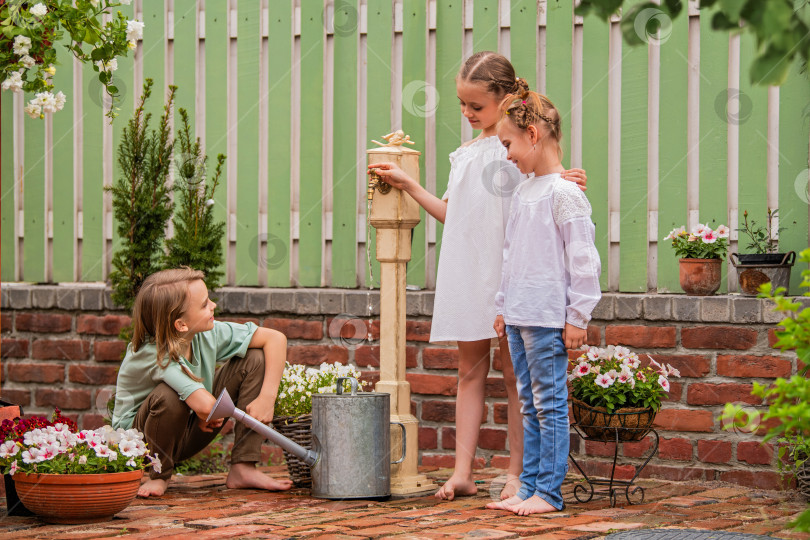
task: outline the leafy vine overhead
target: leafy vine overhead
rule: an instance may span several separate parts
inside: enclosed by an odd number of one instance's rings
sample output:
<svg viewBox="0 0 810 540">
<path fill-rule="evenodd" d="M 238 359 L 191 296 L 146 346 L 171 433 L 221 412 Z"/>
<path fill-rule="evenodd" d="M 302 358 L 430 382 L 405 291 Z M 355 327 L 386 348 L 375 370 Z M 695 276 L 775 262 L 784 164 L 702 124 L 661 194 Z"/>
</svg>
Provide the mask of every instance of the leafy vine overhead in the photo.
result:
<svg viewBox="0 0 810 540">
<path fill-rule="evenodd" d="M 792 62 L 798 57 L 804 73 L 810 58 L 810 0 L 700 0 L 700 9 L 709 12 L 713 30 L 736 32 L 750 32 L 756 37 L 757 53 L 749 69 L 751 83 L 763 85 L 781 85 L 786 79 Z M 649 2 L 635 4 L 622 14 L 621 27 L 625 40 L 630 44 L 640 44 L 646 41 L 645 37 L 668 31 L 672 21 L 683 12 L 686 2 L 679 0 L 663 0 L 660 4 Z M 622 8 L 624 0 L 582 0 L 576 11 L 578 15 L 586 15 L 592 12 L 605 21 Z"/>
</svg>

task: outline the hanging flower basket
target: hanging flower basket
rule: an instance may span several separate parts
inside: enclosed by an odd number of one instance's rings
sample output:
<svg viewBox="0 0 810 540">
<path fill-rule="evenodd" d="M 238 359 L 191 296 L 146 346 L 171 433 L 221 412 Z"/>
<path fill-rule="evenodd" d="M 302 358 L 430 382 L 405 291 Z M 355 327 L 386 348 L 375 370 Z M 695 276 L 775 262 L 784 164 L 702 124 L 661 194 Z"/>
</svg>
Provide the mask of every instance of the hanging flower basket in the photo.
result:
<svg viewBox="0 0 810 540">
<path fill-rule="evenodd" d="M 308 449 L 312 448 L 312 414 L 305 414 L 297 417 L 291 416 L 275 416 L 272 421 L 274 429 L 289 439 L 295 442 L 304 448 Z M 290 453 L 283 451 L 290 477 L 296 487 L 309 488 L 312 484 L 311 471 L 309 466 L 295 455 Z"/>
<path fill-rule="evenodd" d="M 652 428 L 656 412 L 653 408 L 621 408 L 609 414 L 604 407 L 592 407 L 577 399 L 572 397 L 572 408 L 574 418 L 579 428 L 591 439 L 606 442 L 616 441 L 616 428 L 618 428 L 618 439 L 623 442 L 638 441 L 644 438 Z"/>
</svg>

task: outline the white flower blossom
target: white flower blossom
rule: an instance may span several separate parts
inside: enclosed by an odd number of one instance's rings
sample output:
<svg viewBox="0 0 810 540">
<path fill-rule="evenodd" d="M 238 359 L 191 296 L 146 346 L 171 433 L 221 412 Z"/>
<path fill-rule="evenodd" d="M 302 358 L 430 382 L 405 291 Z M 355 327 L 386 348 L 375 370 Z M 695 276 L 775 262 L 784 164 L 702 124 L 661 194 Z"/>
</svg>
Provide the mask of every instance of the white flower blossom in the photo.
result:
<svg viewBox="0 0 810 540">
<path fill-rule="evenodd" d="M 26 54 L 21 57 L 19 61 L 24 67 L 29 69 L 33 67 L 36 63 L 34 59 L 30 56 Z"/>
<path fill-rule="evenodd" d="M 32 15 L 40 18 L 47 14 L 48 10 L 46 6 L 42 3 L 38 3 L 31 7 L 29 11 Z"/>
<path fill-rule="evenodd" d="M 81 455 L 78 459 L 78 463 L 81 465 L 83 465 L 87 463 L 87 456 L 85 455 Z"/>
<path fill-rule="evenodd" d="M 16 459 L 11 465 L 10 467 L 9 474 L 12 476 L 16 473 L 19 467 L 18 466 L 18 462 Z"/>
<path fill-rule="evenodd" d="M 140 21 L 134 20 L 127 21 L 126 39 L 130 41 L 135 41 L 139 39 L 142 39 L 143 35 L 144 23 Z"/>
<path fill-rule="evenodd" d="M 118 68 L 117 58 L 113 58 L 106 62 L 100 60 L 95 62 L 96 66 L 98 67 L 100 72 L 115 72 Z"/>
<path fill-rule="evenodd" d="M 5 459 L 15 455 L 19 452 L 19 448 L 14 441 L 5 441 L 0 447 L 0 458 Z"/>
<path fill-rule="evenodd" d="M 2 89 L 5 90 L 11 89 L 14 92 L 18 92 L 22 90 L 23 83 L 21 70 L 15 72 L 11 72 L 6 79 L 2 84 Z"/>
<path fill-rule="evenodd" d="M 14 38 L 13 50 L 14 54 L 20 55 L 20 56 L 28 54 L 31 46 L 31 39 L 26 36 L 19 35 Z"/>
<path fill-rule="evenodd" d="M 99 0 L 89 0 L 89 1 L 93 8 L 98 8 L 99 2 Z"/>
</svg>

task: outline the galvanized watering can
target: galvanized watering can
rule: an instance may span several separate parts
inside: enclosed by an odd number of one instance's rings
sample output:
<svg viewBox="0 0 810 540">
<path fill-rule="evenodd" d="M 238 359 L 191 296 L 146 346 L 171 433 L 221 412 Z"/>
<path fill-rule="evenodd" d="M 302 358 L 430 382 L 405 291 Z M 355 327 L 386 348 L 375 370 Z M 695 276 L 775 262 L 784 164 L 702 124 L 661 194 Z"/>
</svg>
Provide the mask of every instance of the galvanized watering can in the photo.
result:
<svg viewBox="0 0 810 540">
<path fill-rule="evenodd" d="M 363 498 L 382 498 L 390 496 L 390 464 L 403 462 L 406 454 L 406 430 L 402 423 L 390 421 L 390 396 L 386 393 L 357 392 L 358 381 L 351 377 L 337 378 L 337 392 L 333 394 L 317 394 L 312 396 L 313 450 L 305 449 L 234 406 L 227 390 L 223 390 L 207 420 L 231 417 L 264 436 L 288 452 L 295 455 L 312 468 L 312 496 L 330 499 Z M 402 430 L 402 455 L 397 461 L 390 461 L 390 424 L 397 424 Z M 343 393 L 343 380 L 351 381 L 351 394 Z"/>
</svg>

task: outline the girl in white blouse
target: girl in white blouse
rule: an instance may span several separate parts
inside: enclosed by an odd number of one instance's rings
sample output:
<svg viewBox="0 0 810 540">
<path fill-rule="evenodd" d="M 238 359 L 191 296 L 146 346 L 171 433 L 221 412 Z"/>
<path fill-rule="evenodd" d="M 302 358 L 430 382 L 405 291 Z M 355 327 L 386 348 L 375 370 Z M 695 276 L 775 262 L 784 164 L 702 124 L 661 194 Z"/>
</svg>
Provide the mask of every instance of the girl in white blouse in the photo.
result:
<svg viewBox="0 0 810 540">
<path fill-rule="evenodd" d="M 409 193 L 431 215 L 444 224 L 439 262 L 430 342 L 457 342 L 459 351 L 456 411 L 456 449 L 454 474 L 436 494 L 437 498 L 451 500 L 460 495 L 473 495 L 478 492 L 471 473 L 484 409 L 485 388 L 490 366 L 490 342 L 496 335 L 491 325 L 495 312 L 494 298 L 500 281 L 504 233 L 513 189 L 526 178 L 506 159 L 506 153 L 496 135 L 496 125 L 502 114 L 499 106 L 505 96 L 528 86 L 524 79 L 518 79 L 510 62 L 500 54 L 484 51 L 473 55 L 465 62 L 456 78 L 457 93 L 463 117 L 482 133 L 450 154 L 451 168 L 447 190 L 441 199 L 430 193 L 393 163 L 378 163 L 371 165 L 386 182 Z M 517 393 L 505 338 L 499 341 L 508 401 L 508 432 L 510 460 L 506 484 L 500 497 L 507 498 L 517 492 L 522 464 L 522 427 Z M 586 182 L 585 172 L 579 168 L 563 173 L 573 187 Z"/>
<path fill-rule="evenodd" d="M 579 348 L 585 341 L 588 322 L 601 294 L 599 281 L 600 259 L 594 244 L 595 228 L 591 218 L 591 207 L 585 195 L 571 183 L 562 180 L 560 114 L 547 97 L 522 89 L 504 101 L 505 114 L 496 131 L 510 159 L 524 175 L 533 173 L 534 177 L 519 185 L 513 195 L 504 245 L 501 285 L 495 299 L 497 314 L 493 327 L 499 336 L 507 335 L 523 414 L 524 438 L 523 471 L 520 476 L 521 488 L 516 495 L 486 507 L 511 511 L 519 515 L 557 511 L 564 507 L 561 486 L 568 468 L 569 434 L 567 395 L 567 349 Z"/>
</svg>

